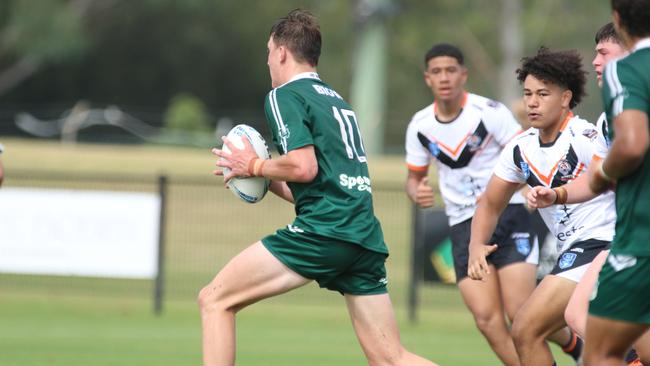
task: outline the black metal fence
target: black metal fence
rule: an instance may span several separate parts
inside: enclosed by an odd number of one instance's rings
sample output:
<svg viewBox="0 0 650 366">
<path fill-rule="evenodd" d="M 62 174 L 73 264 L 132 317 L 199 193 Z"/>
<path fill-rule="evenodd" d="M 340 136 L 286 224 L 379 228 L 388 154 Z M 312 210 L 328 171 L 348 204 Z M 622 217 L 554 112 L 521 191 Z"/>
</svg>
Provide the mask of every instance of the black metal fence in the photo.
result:
<svg viewBox="0 0 650 366">
<path fill-rule="evenodd" d="M 229 190 L 224 189 L 220 178 L 209 176 L 169 176 L 163 180 L 159 176 L 62 173 L 43 173 L 36 171 L 10 171 L 3 187 L 28 187 L 48 189 L 102 190 L 132 192 L 164 192 L 163 229 L 160 234 L 165 243 L 161 265 L 163 276 L 156 281 L 29 275 L 0 274 L 0 291 L 41 292 L 64 295 L 68 294 L 108 296 L 133 296 L 148 297 L 154 292 L 168 300 L 194 300 L 200 288 L 209 281 L 227 261 L 247 246 L 291 222 L 294 216 L 293 206 L 271 195 L 257 204 L 247 204 L 234 197 Z M 387 265 L 391 295 L 398 306 L 406 301 L 410 276 L 410 260 L 412 229 L 412 207 L 401 185 L 375 185 L 373 189 L 375 212 L 382 224 L 386 240 L 391 253 Z M 341 301 L 336 294 L 318 289 L 316 285 L 310 286 L 272 301 L 285 301 L 320 304 Z"/>
</svg>

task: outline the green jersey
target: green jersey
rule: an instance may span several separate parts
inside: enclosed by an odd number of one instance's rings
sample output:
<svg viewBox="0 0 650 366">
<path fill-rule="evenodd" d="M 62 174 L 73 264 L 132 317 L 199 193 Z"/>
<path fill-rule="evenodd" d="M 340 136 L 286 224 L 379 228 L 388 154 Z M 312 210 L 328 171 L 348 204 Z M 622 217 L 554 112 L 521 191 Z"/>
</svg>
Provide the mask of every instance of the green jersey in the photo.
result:
<svg viewBox="0 0 650 366">
<path fill-rule="evenodd" d="M 648 240 L 650 233 L 650 152 L 647 152 L 642 163 L 634 173 L 618 180 L 616 190 L 616 209 L 617 213 L 616 232 L 612 247 L 612 253 L 623 253 L 641 256 L 650 256 L 650 247 Z M 650 38 L 646 38 L 637 44 L 633 53 L 622 59 L 610 62 L 606 67 L 604 73 L 605 82 L 602 92 L 607 117 L 610 122 L 625 110 L 640 110 L 650 117 Z M 614 137 L 616 133 L 613 123 L 610 127 L 610 138 Z"/>
<path fill-rule="evenodd" d="M 306 183 L 287 182 L 294 198 L 296 219 L 289 229 L 311 233 L 359 245 L 367 249 L 388 254 L 380 224 L 374 215 L 372 200 L 372 189 L 363 145 L 356 116 L 350 105 L 335 91 L 319 79 L 317 73 L 304 73 L 296 76 L 289 82 L 272 90 L 266 98 L 265 109 L 267 120 L 278 152 L 283 155 L 293 150 L 310 145 L 314 148 L 319 170 L 313 181 Z"/>
</svg>

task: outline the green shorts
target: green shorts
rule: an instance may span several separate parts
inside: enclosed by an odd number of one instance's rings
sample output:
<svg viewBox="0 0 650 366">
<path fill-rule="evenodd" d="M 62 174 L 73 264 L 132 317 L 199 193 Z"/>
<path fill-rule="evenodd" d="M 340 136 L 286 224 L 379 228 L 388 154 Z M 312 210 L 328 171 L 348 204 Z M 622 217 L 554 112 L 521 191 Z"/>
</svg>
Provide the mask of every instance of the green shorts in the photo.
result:
<svg viewBox="0 0 650 366">
<path fill-rule="evenodd" d="M 387 294 L 385 262 L 388 254 L 371 251 L 358 245 L 293 229 L 288 226 L 262 239 L 263 245 L 277 258 L 290 269 L 304 277 L 316 281 L 320 287 L 346 294 L 358 295 Z"/>
<path fill-rule="evenodd" d="M 596 296 L 590 303 L 589 313 L 596 316 L 642 324 L 650 324 L 650 257 L 635 257 L 618 253 L 614 254 L 610 253 L 601 271 L 598 279 Z"/>
</svg>

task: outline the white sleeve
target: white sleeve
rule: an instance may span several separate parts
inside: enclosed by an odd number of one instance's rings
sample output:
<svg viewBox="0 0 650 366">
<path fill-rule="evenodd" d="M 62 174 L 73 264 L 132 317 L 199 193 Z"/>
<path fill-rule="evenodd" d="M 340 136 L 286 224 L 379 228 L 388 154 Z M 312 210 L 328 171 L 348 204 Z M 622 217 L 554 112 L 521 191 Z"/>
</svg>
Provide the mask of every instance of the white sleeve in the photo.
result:
<svg viewBox="0 0 650 366">
<path fill-rule="evenodd" d="M 582 134 L 578 137 L 579 141 L 578 148 L 576 152 L 580 161 L 585 162 L 588 166 L 594 155 L 600 158 L 604 158 L 608 152 L 608 147 L 606 141 L 601 132 L 596 128 L 588 127 L 579 132 Z"/>
<path fill-rule="evenodd" d="M 428 168 L 430 156 L 428 151 L 420 142 L 417 136 L 418 130 L 415 123 L 411 122 L 408 126 L 406 133 L 405 150 L 406 148 L 406 162 L 409 167 L 420 169 Z"/>
<path fill-rule="evenodd" d="M 513 138 L 523 130 L 509 109 L 501 103 L 493 101 L 489 101 L 484 112 L 486 127 L 500 145 L 504 146 Z"/>
<path fill-rule="evenodd" d="M 493 174 L 509 182 L 516 183 L 525 183 L 527 178 L 520 166 L 517 166 L 514 160 L 514 150 L 517 145 L 513 142 L 507 144 L 502 151 L 496 164 L 493 171 Z"/>
</svg>

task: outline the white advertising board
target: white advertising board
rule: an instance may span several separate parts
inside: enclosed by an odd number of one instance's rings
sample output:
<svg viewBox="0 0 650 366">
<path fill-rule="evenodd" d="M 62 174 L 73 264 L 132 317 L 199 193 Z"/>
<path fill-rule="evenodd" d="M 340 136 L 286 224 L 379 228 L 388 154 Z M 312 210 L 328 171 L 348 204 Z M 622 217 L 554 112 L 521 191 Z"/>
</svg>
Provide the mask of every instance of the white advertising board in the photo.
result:
<svg viewBox="0 0 650 366">
<path fill-rule="evenodd" d="M 103 191 L 60 190 L 25 188 L 1 188 L 0 193 L 0 273 L 56 275 L 150 279 L 155 278 L 157 271 L 160 199 L 156 193 L 142 193 Z"/>
</svg>

